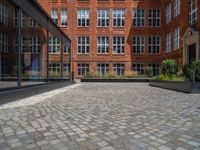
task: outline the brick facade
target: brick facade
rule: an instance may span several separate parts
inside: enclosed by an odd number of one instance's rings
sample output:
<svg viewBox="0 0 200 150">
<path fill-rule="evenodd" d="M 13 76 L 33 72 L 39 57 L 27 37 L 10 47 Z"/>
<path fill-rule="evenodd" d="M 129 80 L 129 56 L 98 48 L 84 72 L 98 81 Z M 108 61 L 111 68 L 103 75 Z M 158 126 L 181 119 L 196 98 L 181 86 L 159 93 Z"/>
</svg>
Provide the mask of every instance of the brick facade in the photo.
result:
<svg viewBox="0 0 200 150">
<path fill-rule="evenodd" d="M 179 65 L 183 65 L 183 37 L 189 26 L 188 3 L 181 1 L 180 15 L 174 19 L 174 5 L 174 0 L 75 0 L 74 7 L 71 0 L 38 0 L 39 2 L 50 15 L 51 13 L 51 9 L 54 8 L 58 9 L 58 23 L 60 26 L 60 17 L 61 9 L 66 8 L 68 13 L 68 27 L 61 27 L 66 34 L 71 38 L 72 42 L 71 50 L 72 54 L 72 63 L 74 72 L 76 77 L 78 77 L 77 72 L 77 64 L 82 63 L 89 64 L 90 72 L 96 72 L 98 63 L 109 63 L 109 70 L 112 71 L 112 64 L 117 63 L 121 63 L 125 64 L 125 72 L 129 71 L 133 69 L 133 64 L 139 63 L 140 64 L 144 64 L 144 68 L 150 64 L 160 64 L 161 61 L 166 58 L 172 58 L 176 59 Z M 90 9 L 90 23 L 89 27 L 77 27 L 77 9 Z M 77 38 L 80 36 L 90 36 L 90 43 L 89 54 L 77 54 Z M 125 49 L 124 54 L 112 54 L 113 49 L 112 40 L 113 36 L 125 36 Z M 113 23 L 112 12 L 115 9 L 125 9 L 125 27 L 113 27 Z M 132 54 L 132 40 L 133 36 L 144 36 L 145 41 L 144 44 L 145 48 L 143 54 Z M 133 27 L 133 19 L 132 14 L 134 8 L 140 8 L 144 9 L 145 18 L 144 27 Z M 109 27 L 97 27 L 97 9 L 109 9 Z M 109 54 L 97 54 L 97 36 L 109 36 Z M 148 38 L 152 36 L 160 36 L 161 40 L 161 46 L 160 53 L 156 54 L 149 54 Z M 150 27 L 148 18 L 150 9 L 159 9 L 161 12 L 161 25 L 158 27 Z M 176 27 L 180 27 L 180 48 L 176 50 L 173 50 L 173 33 Z M 165 46 L 165 37 L 168 32 L 172 33 L 171 42 L 172 40 L 170 53 L 166 53 Z M 166 24 L 166 7 L 168 3 L 171 3 L 172 21 L 168 24 Z M 200 20 L 198 16 L 198 20 L 194 27 L 198 30 L 200 30 Z M 197 0 L 198 6 L 198 14 L 200 10 L 200 1 Z"/>
</svg>

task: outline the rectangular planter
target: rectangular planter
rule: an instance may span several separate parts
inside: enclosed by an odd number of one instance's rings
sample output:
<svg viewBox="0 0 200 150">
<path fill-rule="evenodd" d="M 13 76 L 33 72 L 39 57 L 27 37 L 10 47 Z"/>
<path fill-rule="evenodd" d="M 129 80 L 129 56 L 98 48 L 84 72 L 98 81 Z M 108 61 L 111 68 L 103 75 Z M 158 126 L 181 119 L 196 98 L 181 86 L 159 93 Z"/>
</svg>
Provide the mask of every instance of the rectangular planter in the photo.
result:
<svg viewBox="0 0 200 150">
<path fill-rule="evenodd" d="M 127 78 L 113 78 L 115 79 L 112 78 L 108 79 L 110 78 L 105 79 L 99 78 L 83 78 L 82 77 L 81 82 L 149 82 L 149 79 L 144 79 L 146 78 L 142 79 L 144 78 L 129 78 L 131 79 Z"/>
<path fill-rule="evenodd" d="M 149 83 L 150 86 L 163 88 L 166 89 L 177 91 L 187 93 L 200 93 L 200 83 L 185 82 L 179 81 L 171 81 L 155 80 L 150 80 Z"/>
</svg>

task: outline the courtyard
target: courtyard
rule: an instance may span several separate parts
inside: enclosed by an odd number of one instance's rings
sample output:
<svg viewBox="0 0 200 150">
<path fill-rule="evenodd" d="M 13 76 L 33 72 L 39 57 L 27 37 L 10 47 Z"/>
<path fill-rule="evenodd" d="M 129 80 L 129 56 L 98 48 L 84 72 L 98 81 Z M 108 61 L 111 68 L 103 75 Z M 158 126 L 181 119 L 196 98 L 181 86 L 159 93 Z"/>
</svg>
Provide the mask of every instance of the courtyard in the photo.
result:
<svg viewBox="0 0 200 150">
<path fill-rule="evenodd" d="M 0 150 L 26 150 L 24 149 L 58 150 L 145 150 L 200 150 L 200 94 L 186 94 L 147 86 L 149 85 L 145 83 L 77 83 L 77 84 L 38 95 L 0 106 Z"/>
</svg>

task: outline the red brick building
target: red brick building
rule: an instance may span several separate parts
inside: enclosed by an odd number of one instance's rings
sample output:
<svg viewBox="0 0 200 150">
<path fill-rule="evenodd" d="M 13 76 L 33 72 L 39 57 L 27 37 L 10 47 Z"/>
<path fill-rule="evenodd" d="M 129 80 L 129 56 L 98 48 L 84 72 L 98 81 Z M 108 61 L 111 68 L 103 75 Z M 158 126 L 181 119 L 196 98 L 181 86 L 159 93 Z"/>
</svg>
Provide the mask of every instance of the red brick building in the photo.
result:
<svg viewBox="0 0 200 150">
<path fill-rule="evenodd" d="M 80 77 L 87 72 L 98 72 L 103 73 L 114 71 L 119 76 L 126 74 L 127 71 L 135 70 L 143 74 L 146 67 L 151 66 L 155 75 L 159 73 L 159 66 L 161 61 L 166 58 L 175 58 L 180 66 L 191 61 L 193 59 L 200 59 L 200 32 L 200 1 L 198 0 L 125 0 L 38 0 L 39 2 L 65 33 L 70 37 L 72 42 L 71 49 L 71 53 L 72 69 L 75 73 L 75 77 Z"/>
</svg>

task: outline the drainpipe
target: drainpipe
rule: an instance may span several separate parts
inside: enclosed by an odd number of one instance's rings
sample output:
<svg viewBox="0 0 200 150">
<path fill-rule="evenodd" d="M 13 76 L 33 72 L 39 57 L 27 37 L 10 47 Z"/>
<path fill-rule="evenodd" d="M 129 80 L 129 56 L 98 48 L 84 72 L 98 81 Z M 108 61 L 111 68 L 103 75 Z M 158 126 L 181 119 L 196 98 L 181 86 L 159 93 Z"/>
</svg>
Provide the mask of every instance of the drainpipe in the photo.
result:
<svg viewBox="0 0 200 150">
<path fill-rule="evenodd" d="M 71 74 L 72 72 L 71 77 L 71 79 L 74 83 L 74 16 L 75 10 L 74 12 L 75 4 L 74 0 L 72 0 L 72 38 L 71 42 L 72 40 L 71 47 L 72 47 L 71 50 L 71 61 L 72 65 L 71 63 L 72 70 L 71 68 L 72 71 Z"/>
</svg>

